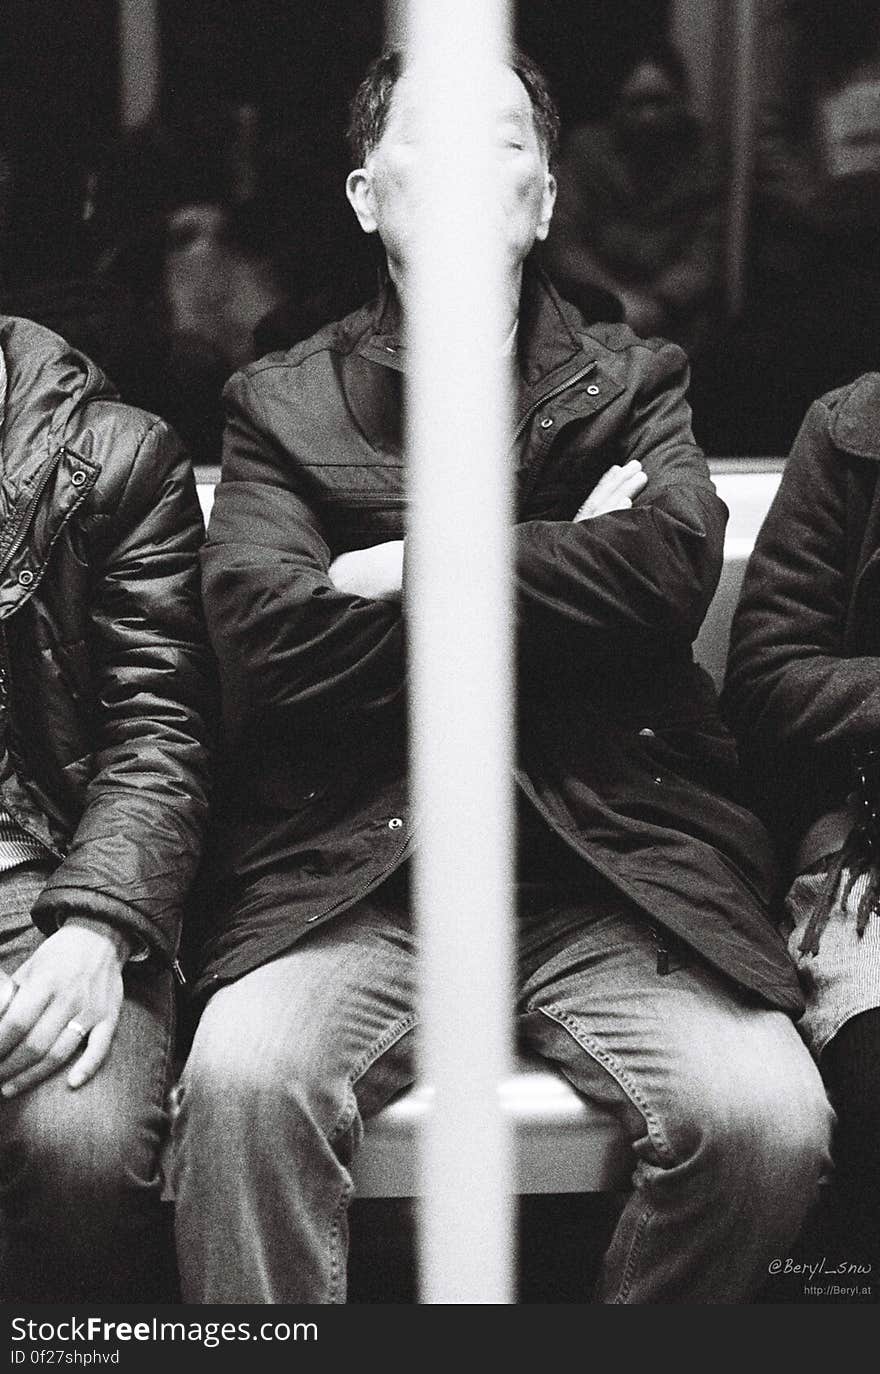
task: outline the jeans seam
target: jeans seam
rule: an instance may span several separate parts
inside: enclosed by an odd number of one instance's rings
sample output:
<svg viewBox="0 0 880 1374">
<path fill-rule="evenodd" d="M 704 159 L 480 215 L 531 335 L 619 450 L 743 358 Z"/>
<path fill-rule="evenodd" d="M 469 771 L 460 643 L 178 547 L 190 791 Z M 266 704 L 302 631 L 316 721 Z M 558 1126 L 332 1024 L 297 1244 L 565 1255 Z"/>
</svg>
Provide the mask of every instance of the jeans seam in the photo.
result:
<svg viewBox="0 0 880 1374">
<path fill-rule="evenodd" d="M 670 1147 L 660 1123 L 644 1099 L 637 1086 L 616 1059 L 603 1049 L 600 1044 L 582 1030 L 576 1019 L 564 1011 L 556 1004 L 536 1008 L 542 1015 L 562 1026 L 582 1048 L 606 1070 L 644 1118 L 648 1133 L 656 1149 L 671 1165 L 676 1162 L 674 1153 Z"/>
<path fill-rule="evenodd" d="M 394 1022 L 379 1039 L 369 1046 L 351 1071 L 348 1081 L 348 1097 L 345 1105 L 328 1137 L 329 1142 L 332 1146 L 350 1126 L 358 1110 L 357 1101 L 354 1090 L 355 1086 L 373 1064 L 408 1032 L 416 1023 L 416 1014 L 411 1014 Z"/>
<path fill-rule="evenodd" d="M 374 1063 L 410 1030 L 415 1026 L 417 1018 L 414 1012 L 394 1022 L 379 1039 L 368 1048 L 357 1062 L 351 1072 L 348 1083 L 353 1087 Z"/>
<path fill-rule="evenodd" d="M 640 1257 L 645 1234 L 654 1215 L 653 1209 L 649 1206 L 645 1205 L 636 1228 L 629 1251 L 619 1287 L 612 1301 L 616 1304 L 620 1304 L 626 1301 L 632 1286 L 632 1279 Z"/>
<path fill-rule="evenodd" d="M 337 1303 L 342 1286 L 341 1279 L 345 1276 L 347 1265 L 347 1248 L 342 1245 L 341 1240 L 342 1220 L 347 1211 L 354 1189 L 350 1174 L 346 1175 L 331 1221 L 329 1241 L 330 1267 L 329 1274 L 329 1298 L 332 1303 Z M 357 1103 L 352 1084 L 348 1084 L 348 1100 L 330 1140 L 331 1144 L 351 1123 L 357 1112 Z"/>
<path fill-rule="evenodd" d="M 146 1105 L 157 1110 L 161 1119 L 157 1135 L 151 1182 L 161 1197 L 168 1185 L 169 1160 L 168 1156 L 171 1146 L 171 1130 L 173 1117 L 176 1106 L 172 1095 L 177 1087 L 173 1070 L 176 1040 L 177 1010 L 173 985 L 163 1000 L 157 1019 L 161 1016 L 163 1043 L 156 1068 L 151 1080 Z M 124 985 L 124 1001 L 130 997 L 128 987 Z M 129 1176 L 128 1165 L 125 1174 Z"/>
</svg>

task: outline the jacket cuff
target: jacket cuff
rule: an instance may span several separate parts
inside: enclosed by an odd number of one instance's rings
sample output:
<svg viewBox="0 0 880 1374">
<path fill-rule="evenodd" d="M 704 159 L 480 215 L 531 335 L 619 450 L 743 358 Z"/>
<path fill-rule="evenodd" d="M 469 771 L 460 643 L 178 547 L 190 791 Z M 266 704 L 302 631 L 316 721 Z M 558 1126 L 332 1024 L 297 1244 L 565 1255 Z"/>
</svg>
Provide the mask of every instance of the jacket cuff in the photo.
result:
<svg viewBox="0 0 880 1374">
<path fill-rule="evenodd" d="M 124 934 L 134 948 L 125 963 L 145 961 L 155 952 L 165 963 L 170 963 L 172 956 L 159 932 L 144 918 L 125 904 L 108 899 L 106 895 L 88 891 L 79 887 L 50 886 L 46 888 L 35 903 L 32 913 L 33 922 L 46 935 L 53 933 L 69 918 L 79 916 L 106 923 Z"/>
<path fill-rule="evenodd" d="M 145 962 L 150 956 L 151 951 L 142 939 L 129 930 L 123 930 L 119 925 L 106 921 L 101 916 L 90 915 L 88 919 L 94 920 L 110 926 L 113 930 L 122 933 L 129 945 L 129 951 L 124 959 L 124 964 Z M 60 912 L 55 919 L 55 930 L 61 929 L 69 918 L 84 917 L 84 912 Z"/>
</svg>

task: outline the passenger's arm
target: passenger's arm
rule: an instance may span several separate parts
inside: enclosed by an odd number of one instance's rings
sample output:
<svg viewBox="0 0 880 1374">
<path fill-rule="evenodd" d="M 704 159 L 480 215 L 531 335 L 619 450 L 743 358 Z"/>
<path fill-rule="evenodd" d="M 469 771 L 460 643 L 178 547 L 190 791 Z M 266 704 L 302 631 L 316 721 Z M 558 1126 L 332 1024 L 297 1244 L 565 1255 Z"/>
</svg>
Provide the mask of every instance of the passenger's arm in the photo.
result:
<svg viewBox="0 0 880 1374">
<path fill-rule="evenodd" d="M 260 401 L 248 379 L 238 375 L 228 384 L 222 477 L 216 492 L 203 559 L 203 589 L 209 626 L 227 692 L 233 694 L 239 715 L 258 717 L 266 713 L 325 710 L 341 720 L 347 716 L 370 716 L 401 696 L 404 679 L 404 637 L 400 607 L 393 599 L 369 597 L 336 585 L 331 574 L 331 552 L 295 454 L 286 452 L 263 422 Z"/>
<path fill-rule="evenodd" d="M 880 735 L 880 657 L 845 655 L 844 630 L 851 589 L 851 569 L 847 569 L 846 461 L 829 440 L 829 410 L 819 401 L 809 411 L 785 467 L 779 489 L 758 537 L 746 571 L 740 603 L 734 619 L 723 703 L 736 733 L 749 741 L 750 751 L 790 746 L 847 751 Z"/>
<path fill-rule="evenodd" d="M 198 580 L 198 551 L 205 534 L 191 465 L 177 438 L 162 421 L 155 421 L 136 448 L 128 477 L 112 511 L 97 513 L 91 529 L 93 567 L 88 648 L 94 685 L 92 774 L 86 788 L 83 812 L 62 863 L 56 868 L 34 907 L 34 921 L 47 935 L 76 916 L 101 920 L 170 963 L 176 954 L 185 899 L 199 861 L 207 819 L 211 755 L 216 715 L 215 673 L 202 614 Z"/>
<path fill-rule="evenodd" d="M 683 352 L 671 344 L 656 351 L 644 348 L 644 372 L 619 441 L 618 464 L 638 460 L 647 480 L 629 509 L 616 510 L 585 522 L 527 521 L 515 527 L 521 621 L 574 633 L 607 650 L 623 639 L 639 644 L 646 654 L 668 646 L 670 639 L 689 644 L 696 635 L 715 590 L 722 563 L 726 509 L 714 490 L 703 455 L 692 438 L 686 393 L 687 365 Z"/>
</svg>

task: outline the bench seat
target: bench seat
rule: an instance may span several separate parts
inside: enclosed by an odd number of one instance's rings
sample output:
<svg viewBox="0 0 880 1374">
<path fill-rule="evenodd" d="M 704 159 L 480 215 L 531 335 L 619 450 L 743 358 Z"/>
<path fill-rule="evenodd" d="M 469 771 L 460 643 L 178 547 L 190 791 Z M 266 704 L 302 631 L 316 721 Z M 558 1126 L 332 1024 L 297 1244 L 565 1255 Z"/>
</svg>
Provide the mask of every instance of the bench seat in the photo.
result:
<svg viewBox="0 0 880 1374">
<path fill-rule="evenodd" d="M 513 1127 L 516 1152 L 516 1191 L 522 1194 L 599 1192 L 626 1187 L 633 1168 L 630 1148 L 614 1116 L 584 1100 L 558 1071 L 524 1057 L 499 1089 L 502 1106 Z M 431 1110 L 433 1094 L 429 1086 L 419 1085 L 399 1095 L 365 1126 L 365 1136 L 353 1170 L 357 1197 L 407 1197 L 419 1195 L 417 1132 Z"/>
</svg>

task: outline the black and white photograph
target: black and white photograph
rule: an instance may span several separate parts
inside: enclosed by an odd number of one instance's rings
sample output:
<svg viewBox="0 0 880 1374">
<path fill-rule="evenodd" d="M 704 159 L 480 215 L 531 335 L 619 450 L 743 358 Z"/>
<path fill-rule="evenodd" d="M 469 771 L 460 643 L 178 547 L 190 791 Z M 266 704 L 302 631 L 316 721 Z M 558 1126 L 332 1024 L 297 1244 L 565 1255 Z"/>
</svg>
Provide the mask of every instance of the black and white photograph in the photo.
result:
<svg viewBox="0 0 880 1374">
<path fill-rule="evenodd" d="M 538 1307 L 877 1305 L 880 1278 L 880 0 L 0 0 L 0 1284 L 11 1364 L 212 1365 L 242 1350 L 257 1368 L 380 1331 L 443 1339 L 416 1309 L 446 1305 L 524 1309 L 481 1327 L 500 1346 L 538 1335 Z"/>
</svg>

